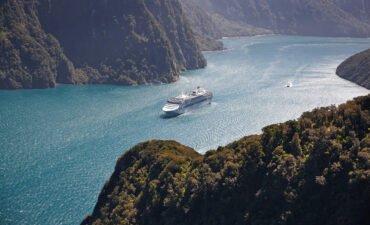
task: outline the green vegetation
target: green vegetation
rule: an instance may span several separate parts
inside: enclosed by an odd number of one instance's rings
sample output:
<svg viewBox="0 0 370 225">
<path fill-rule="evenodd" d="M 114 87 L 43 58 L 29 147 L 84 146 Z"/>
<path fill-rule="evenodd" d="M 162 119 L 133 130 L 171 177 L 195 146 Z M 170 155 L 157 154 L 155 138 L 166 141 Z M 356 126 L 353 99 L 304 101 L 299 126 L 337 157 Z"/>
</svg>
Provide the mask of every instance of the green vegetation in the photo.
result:
<svg viewBox="0 0 370 225">
<path fill-rule="evenodd" d="M 304 113 L 299 119 L 264 127 L 262 135 L 247 136 L 224 147 L 209 151 L 204 155 L 197 154 L 194 150 L 172 141 L 152 141 L 139 144 L 128 151 L 118 160 L 114 173 L 101 192 L 93 213 L 86 218 L 82 224 L 159 224 L 163 225 L 182 224 L 304 224 L 352 225 L 367 224 L 370 219 L 368 212 L 368 204 L 370 200 L 369 182 L 370 160 L 370 95 L 359 97 L 342 105 L 320 108 Z"/>
<path fill-rule="evenodd" d="M 362 86 L 368 89 L 370 89 L 370 49 L 369 49 L 352 56 L 347 59 L 339 65 L 336 71 L 337 75 L 338 75 L 343 78 L 349 80 Z"/>
<path fill-rule="evenodd" d="M 66 1 L 52 0 L 3 0 L 0 5 L 0 48 L 2 52 L 0 59 L 0 88 L 6 89 L 27 88 L 43 88 L 54 87 L 56 83 L 76 84 L 81 83 L 131 85 L 153 83 L 165 83 L 177 80 L 180 72 L 185 70 L 205 67 L 206 61 L 201 53 L 194 35 L 183 14 L 180 3 L 176 0 L 112 0 L 106 1 L 96 0 Z"/>
<path fill-rule="evenodd" d="M 27 88 L 43 88 L 54 87 L 56 82 L 63 83 L 74 83 L 76 78 L 74 75 L 74 68 L 72 64 L 64 54 L 58 42 L 53 36 L 48 34 L 43 31 L 33 10 L 34 6 L 32 1 L 11 0 L 1 1 L 0 8 L 0 49 L 1 53 L 0 58 L 0 89 Z"/>
<path fill-rule="evenodd" d="M 269 34 L 273 33 L 269 30 L 255 27 L 251 25 L 241 22 L 232 21 L 225 18 L 218 14 L 214 14 L 206 12 L 193 0 L 181 0 L 182 5 L 186 16 L 189 21 L 202 50 L 208 51 L 211 50 L 223 50 L 223 44 L 216 40 L 225 37 L 251 36 L 255 35 Z"/>
<path fill-rule="evenodd" d="M 271 30 L 275 33 L 284 34 L 292 34 L 318 36 L 337 36 L 366 37 L 370 37 L 370 18 L 369 13 L 370 7 L 366 0 L 277 0 L 216 0 L 182 0 L 185 1 L 195 1 L 207 12 L 211 14 L 217 14 L 229 20 L 233 21 L 246 23 L 254 26 Z"/>
</svg>

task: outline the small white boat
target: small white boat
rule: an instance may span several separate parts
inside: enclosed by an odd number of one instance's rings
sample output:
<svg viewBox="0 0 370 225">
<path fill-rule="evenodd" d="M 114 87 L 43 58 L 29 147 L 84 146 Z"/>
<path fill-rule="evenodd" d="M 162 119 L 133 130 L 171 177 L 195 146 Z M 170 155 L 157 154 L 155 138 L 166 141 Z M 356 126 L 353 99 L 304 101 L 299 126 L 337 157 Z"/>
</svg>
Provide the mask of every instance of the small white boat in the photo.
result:
<svg viewBox="0 0 370 225">
<path fill-rule="evenodd" d="M 290 82 L 289 81 L 286 85 L 286 87 L 292 87 L 294 85 Z"/>
</svg>

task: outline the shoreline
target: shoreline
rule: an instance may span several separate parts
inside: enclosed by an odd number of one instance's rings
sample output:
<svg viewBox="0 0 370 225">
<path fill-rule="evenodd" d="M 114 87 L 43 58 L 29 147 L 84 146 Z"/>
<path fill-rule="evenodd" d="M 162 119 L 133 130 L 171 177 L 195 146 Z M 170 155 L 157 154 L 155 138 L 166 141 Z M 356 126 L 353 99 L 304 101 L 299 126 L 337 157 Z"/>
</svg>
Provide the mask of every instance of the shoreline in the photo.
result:
<svg viewBox="0 0 370 225">
<path fill-rule="evenodd" d="M 245 36 L 225 36 L 221 38 L 221 40 L 230 39 L 235 39 L 250 38 L 255 38 L 267 36 L 273 35 L 277 35 L 273 33 L 274 34 L 261 34 L 257 35 Z"/>
<path fill-rule="evenodd" d="M 228 52 L 232 50 L 230 49 L 224 48 L 226 49 L 218 50 L 214 50 L 202 51 L 203 54 L 217 53 Z"/>
<path fill-rule="evenodd" d="M 252 38 L 257 38 L 265 36 L 273 35 L 277 35 L 275 34 L 263 34 L 259 35 L 245 36 L 225 36 L 220 39 L 217 39 L 220 41 L 228 39 L 235 39 Z M 231 51 L 231 49 L 225 48 L 221 50 L 209 50 L 203 51 L 201 52 L 205 54 L 214 53 L 218 53 L 227 52 Z"/>
</svg>

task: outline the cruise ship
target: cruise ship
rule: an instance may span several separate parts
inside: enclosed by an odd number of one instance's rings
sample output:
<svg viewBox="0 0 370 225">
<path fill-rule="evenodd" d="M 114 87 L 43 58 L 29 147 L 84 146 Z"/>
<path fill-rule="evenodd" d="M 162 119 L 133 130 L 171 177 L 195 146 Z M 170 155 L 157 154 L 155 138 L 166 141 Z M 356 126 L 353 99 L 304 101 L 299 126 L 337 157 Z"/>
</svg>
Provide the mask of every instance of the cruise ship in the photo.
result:
<svg viewBox="0 0 370 225">
<path fill-rule="evenodd" d="M 166 116 L 176 116 L 184 113 L 192 108 L 191 106 L 194 106 L 203 103 L 210 103 L 213 97 L 213 96 L 212 92 L 210 92 L 202 88 L 198 87 L 194 90 L 194 91 L 179 95 L 180 96 L 173 97 L 167 100 L 167 102 L 162 109 L 165 112 Z"/>
</svg>

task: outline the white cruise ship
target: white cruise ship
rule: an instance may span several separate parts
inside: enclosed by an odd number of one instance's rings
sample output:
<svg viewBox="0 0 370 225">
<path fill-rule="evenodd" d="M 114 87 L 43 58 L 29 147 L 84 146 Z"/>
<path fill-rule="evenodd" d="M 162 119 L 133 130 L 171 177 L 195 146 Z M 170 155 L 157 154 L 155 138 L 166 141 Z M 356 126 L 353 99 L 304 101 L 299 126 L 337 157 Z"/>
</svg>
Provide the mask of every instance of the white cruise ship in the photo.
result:
<svg viewBox="0 0 370 225">
<path fill-rule="evenodd" d="M 213 97 L 213 96 L 212 92 L 210 92 L 202 88 L 198 87 L 197 88 L 197 89 L 191 92 L 174 97 L 171 98 L 167 100 L 167 102 L 162 109 L 166 114 L 168 116 L 176 116 L 185 113 L 188 109 L 193 108 L 189 106 L 192 106 L 197 105 L 201 103 L 210 103 Z"/>
</svg>

